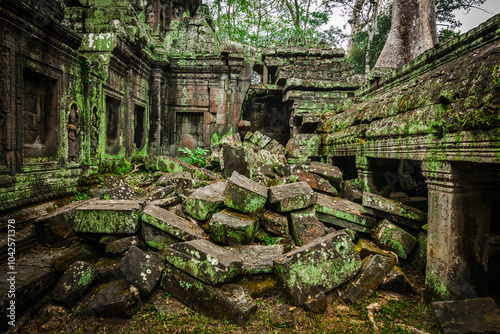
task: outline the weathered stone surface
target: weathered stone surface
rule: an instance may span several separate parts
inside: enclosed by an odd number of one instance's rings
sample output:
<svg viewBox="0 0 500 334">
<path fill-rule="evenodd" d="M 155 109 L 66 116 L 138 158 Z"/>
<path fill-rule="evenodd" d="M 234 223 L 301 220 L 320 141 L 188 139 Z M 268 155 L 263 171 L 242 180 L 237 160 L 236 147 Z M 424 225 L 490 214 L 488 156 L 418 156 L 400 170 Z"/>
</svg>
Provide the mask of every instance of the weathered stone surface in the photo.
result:
<svg viewBox="0 0 500 334">
<path fill-rule="evenodd" d="M 342 171 L 336 166 L 329 164 L 321 162 L 314 161 L 310 163 L 309 172 L 317 174 L 330 181 L 330 182 L 336 189 L 340 190 L 340 184 L 342 183 L 343 179 Z"/>
<path fill-rule="evenodd" d="M 40 244 L 54 244 L 74 236 L 73 222 L 74 218 L 74 212 L 76 208 L 84 204 L 87 201 L 79 201 L 77 202 L 71 203 L 55 210 L 47 215 L 41 217 L 34 221 L 33 225 L 36 233 L 36 236 Z"/>
<path fill-rule="evenodd" d="M 387 274 L 379 288 L 383 290 L 391 291 L 405 295 L 410 296 L 417 293 L 417 290 L 402 270 L 400 267 L 394 266 Z"/>
<path fill-rule="evenodd" d="M 396 221 L 414 228 L 420 228 L 425 221 L 425 214 L 421 211 L 415 208 L 403 204 L 394 200 L 388 199 L 378 195 L 367 192 L 363 192 L 363 207 L 378 210 L 373 213 L 383 218 L 390 219 L 394 216 L 402 217 L 404 219 L 399 219 Z"/>
<path fill-rule="evenodd" d="M 340 197 L 347 200 L 358 203 L 362 203 L 363 192 L 363 188 L 362 181 L 358 179 L 353 179 L 351 180 L 347 180 L 342 182 L 341 187 L 341 193 Z"/>
<path fill-rule="evenodd" d="M 372 229 L 371 227 L 367 227 L 348 221 L 344 219 L 338 218 L 334 216 L 320 212 L 316 211 L 316 215 L 319 221 L 330 225 L 334 225 L 335 227 L 339 227 L 342 229 L 349 229 L 355 232 L 370 233 L 371 233 Z"/>
<path fill-rule="evenodd" d="M 283 215 L 279 214 L 272 211 L 265 211 L 261 220 L 261 226 L 267 231 L 274 234 L 282 236 L 289 236 L 288 216 Z"/>
<path fill-rule="evenodd" d="M 292 174 L 297 176 L 299 181 L 308 183 L 314 190 L 326 193 L 332 196 L 338 196 L 338 192 L 336 188 L 331 185 L 329 181 L 322 177 L 317 174 L 307 172 L 300 170 Z"/>
<path fill-rule="evenodd" d="M 169 206 L 182 203 L 182 197 L 178 196 L 169 196 L 169 197 L 152 201 L 147 204 L 154 205 L 161 207 L 169 207 Z"/>
<path fill-rule="evenodd" d="M 315 296 L 307 299 L 305 303 L 304 304 L 304 308 L 309 311 L 312 312 L 319 314 L 324 313 L 326 310 L 328 305 L 327 304 L 326 296 L 325 296 L 324 292 L 320 292 Z"/>
<path fill-rule="evenodd" d="M 203 238 L 203 230 L 196 224 L 180 217 L 166 210 L 153 205 L 149 205 L 144 208 L 142 216 L 143 226 L 143 235 L 145 240 L 149 245 L 158 249 L 163 249 L 171 244 L 178 239 L 186 241 Z"/>
<path fill-rule="evenodd" d="M 189 189 L 193 188 L 194 182 L 192 178 L 191 173 L 187 172 L 176 172 L 172 173 L 167 173 L 160 177 L 156 183 L 161 186 L 173 186 L 175 191 L 179 193 L 180 192 L 185 189 Z"/>
<path fill-rule="evenodd" d="M 151 203 L 151 201 L 160 200 L 164 198 L 168 195 L 172 193 L 175 189 L 175 186 L 161 187 L 162 186 L 156 188 L 156 189 L 149 193 L 147 198 Z"/>
<path fill-rule="evenodd" d="M 295 319 L 290 307 L 288 304 L 278 304 L 270 310 L 269 315 L 269 320 L 273 326 L 282 328 L 285 327 L 292 327 L 295 323 Z"/>
<path fill-rule="evenodd" d="M 368 240 L 364 239 L 359 239 L 356 245 L 356 249 L 362 260 L 363 259 L 371 255 L 379 255 L 388 257 L 392 259 L 392 266 L 396 265 L 398 262 L 398 258 L 396 254 L 390 251 L 382 249 L 372 242 Z"/>
<path fill-rule="evenodd" d="M 345 228 L 349 228 L 361 232 L 370 232 L 376 224 L 376 219 L 361 212 L 361 205 L 338 197 L 333 197 L 323 194 L 318 194 L 318 198 L 315 207 L 316 211 L 325 214 L 317 217 L 322 221 L 326 222 Z M 324 215 L 329 215 L 339 219 L 330 218 L 330 219 Z M 350 222 L 354 224 L 344 224 L 344 221 Z"/>
<path fill-rule="evenodd" d="M 302 305 L 310 296 L 314 296 L 321 292 L 327 292 L 344 283 L 356 275 L 361 266 L 361 261 L 350 238 L 346 233 L 338 231 L 317 239 L 295 250 L 285 254 L 280 258 L 274 261 L 274 271 L 291 300 L 296 305 Z"/>
<path fill-rule="evenodd" d="M 252 168 L 253 164 L 250 158 L 250 151 L 248 148 L 241 146 L 242 147 L 237 147 L 230 145 L 225 145 L 222 150 L 224 171 L 226 178 L 230 177 L 233 173 L 235 171 L 244 176 L 250 178 L 253 173 Z"/>
<path fill-rule="evenodd" d="M 500 310 L 492 298 L 488 297 L 481 298 L 451 301 L 440 301 L 431 303 L 431 308 L 436 318 L 440 331 L 445 334 L 482 333 L 487 334 L 495 333 L 500 333 Z"/>
<path fill-rule="evenodd" d="M 211 237 L 214 241 L 231 245 L 251 244 L 253 241 L 259 225 L 257 218 L 236 212 L 231 210 L 226 209 L 219 212 L 213 216 L 209 223 L 209 228 Z"/>
<path fill-rule="evenodd" d="M 139 240 L 137 236 L 129 236 L 131 237 L 122 238 L 114 241 L 106 245 L 105 250 L 106 253 L 113 254 L 120 254 L 124 252 L 129 250 L 132 246 L 138 246 L 139 242 Z"/>
<path fill-rule="evenodd" d="M 81 242 L 70 247 L 66 249 L 60 254 L 59 254 L 53 259 L 52 264 L 58 272 L 63 272 L 67 270 L 71 264 L 77 261 L 90 261 L 99 259 L 101 255 L 98 248 L 91 244 L 86 242 Z"/>
<path fill-rule="evenodd" d="M 141 202 L 126 200 L 93 200 L 79 207 L 75 211 L 74 228 L 76 232 L 100 233 L 117 234 L 134 234 L 137 230 L 139 226 L 140 216 Z"/>
<path fill-rule="evenodd" d="M 118 280 L 125 279 L 123 274 L 119 268 L 122 258 L 102 258 L 93 264 L 93 267 L 97 270 L 98 274 L 94 281 L 95 284 L 100 285 L 114 281 Z"/>
<path fill-rule="evenodd" d="M 299 246 L 306 244 L 315 239 L 324 236 L 326 233 L 327 228 L 317 219 L 316 214 L 314 207 L 309 207 L 309 208 L 292 212 L 290 214 L 290 226 L 291 230 L 295 243 Z"/>
<path fill-rule="evenodd" d="M 81 315 L 96 316 L 113 317 L 130 318 L 135 311 L 137 298 L 131 290 L 129 282 L 122 280 L 118 280 L 106 284 L 98 288 L 93 297 L 87 298 L 79 304 L 76 311 Z"/>
<path fill-rule="evenodd" d="M 242 266 L 242 258 L 239 256 L 207 240 L 200 239 L 174 244 L 169 247 L 164 257 L 170 264 L 207 284 L 214 285 L 226 282 L 238 275 Z"/>
<path fill-rule="evenodd" d="M 385 249 L 392 251 L 398 255 L 401 259 L 406 259 L 408 255 L 413 248 L 416 242 L 416 238 L 404 230 L 385 219 L 379 223 L 377 227 L 373 232 L 372 236 L 378 245 Z"/>
<path fill-rule="evenodd" d="M 342 298 L 350 303 L 354 303 L 362 301 L 371 296 L 383 281 L 386 275 L 393 266 L 393 261 L 391 258 L 379 254 L 375 255 L 371 255 L 364 259 L 360 270 L 358 274 L 343 293 Z"/>
<path fill-rule="evenodd" d="M 210 215 L 223 205 L 225 198 L 226 183 L 218 182 L 198 189 L 190 196 L 186 200 L 182 205 L 184 212 L 195 219 L 202 220 L 208 219 Z"/>
<path fill-rule="evenodd" d="M 317 195 L 306 182 L 300 182 L 296 183 L 293 183 L 280 186 L 271 187 L 269 190 L 269 199 L 271 204 L 275 204 L 277 207 L 277 211 L 282 212 L 288 212 L 305 208 L 316 203 Z"/>
<path fill-rule="evenodd" d="M 64 273 L 55 288 L 52 294 L 53 301 L 59 302 L 70 308 L 74 306 L 85 293 L 96 277 L 98 273 L 96 269 L 91 265 L 82 261 L 77 261 L 72 264 Z"/>
<path fill-rule="evenodd" d="M 135 199 L 136 196 L 135 191 L 132 187 L 127 184 L 123 184 L 118 186 L 107 191 L 106 192 L 106 193 L 109 197 L 109 199 L 114 200 L 131 200 Z"/>
<path fill-rule="evenodd" d="M 425 271 L 427 260 L 427 233 L 420 230 L 416 238 L 417 240 L 409 259 L 413 267 L 420 269 L 423 273 Z"/>
<path fill-rule="evenodd" d="M 122 183 L 122 181 L 115 176 L 111 175 L 106 178 L 103 183 L 103 187 L 108 189 L 112 189 L 121 185 Z"/>
<path fill-rule="evenodd" d="M 212 286 L 204 283 L 174 267 L 166 262 L 164 273 L 161 280 L 161 287 L 168 291 L 183 303 L 195 310 L 211 317 L 227 320 L 240 325 L 244 325 L 248 321 L 250 316 L 256 311 L 257 305 L 248 294 L 245 290 L 240 287 L 230 284 L 225 284 L 219 287 Z"/>
<path fill-rule="evenodd" d="M 268 191 L 266 187 L 242 175 L 235 171 L 227 181 L 227 185 L 225 193 L 225 199 L 224 204 L 229 207 L 249 214 L 258 214 L 263 211 L 268 195 Z"/>
<path fill-rule="evenodd" d="M 120 270 L 125 276 L 126 280 L 138 288 L 142 297 L 148 296 L 152 291 L 160 277 L 163 269 L 163 265 L 154 255 L 145 253 L 137 247 L 132 246 L 120 263 Z"/>
<path fill-rule="evenodd" d="M 229 251 L 241 257 L 242 261 L 241 273 L 246 274 L 254 274 L 273 273 L 273 261 L 283 255 L 283 245 L 271 245 L 267 246 L 261 245 L 242 245 L 238 246 L 224 247 Z"/>
<path fill-rule="evenodd" d="M 157 166 L 158 170 L 165 172 L 172 173 L 183 172 L 187 172 L 191 173 L 195 171 L 196 167 L 187 163 L 176 158 L 171 157 L 167 156 L 160 156 L 157 160 Z"/>
</svg>

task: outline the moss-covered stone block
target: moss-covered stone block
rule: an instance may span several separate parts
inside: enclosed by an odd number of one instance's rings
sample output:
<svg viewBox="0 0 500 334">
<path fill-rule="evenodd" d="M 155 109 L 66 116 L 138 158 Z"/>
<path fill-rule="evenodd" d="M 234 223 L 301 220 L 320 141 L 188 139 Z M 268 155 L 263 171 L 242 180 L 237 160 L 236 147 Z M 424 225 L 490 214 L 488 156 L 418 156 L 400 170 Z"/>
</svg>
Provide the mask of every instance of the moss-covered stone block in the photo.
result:
<svg viewBox="0 0 500 334">
<path fill-rule="evenodd" d="M 389 221 L 385 219 L 378 224 L 376 229 L 373 231 L 372 236 L 378 245 L 385 249 L 392 251 L 397 254 L 399 258 L 405 259 L 407 258 L 414 246 L 416 242 L 416 238 L 412 235 Z"/>
<path fill-rule="evenodd" d="M 326 179 L 338 190 L 340 190 L 340 185 L 343 180 L 343 176 L 342 172 L 339 167 L 326 163 L 321 162 L 313 161 L 310 165 L 309 171 L 318 175 Z"/>
<path fill-rule="evenodd" d="M 276 206 L 278 212 L 288 212 L 305 208 L 316 203 L 317 196 L 309 184 L 305 182 L 298 182 L 279 186 L 271 187 L 269 190 L 269 200 L 271 204 Z"/>
<path fill-rule="evenodd" d="M 145 297 L 149 295 L 157 284 L 163 270 L 163 264 L 151 253 L 146 253 L 135 246 L 132 246 L 120 262 L 120 270 L 125 276 L 126 280 L 138 288 L 141 297 Z"/>
<path fill-rule="evenodd" d="M 207 284 L 214 285 L 226 282 L 230 280 L 240 273 L 242 266 L 242 258 L 239 256 L 207 240 L 195 240 L 174 244 L 169 247 L 165 255 L 165 260 L 177 268 L 189 274 Z"/>
<path fill-rule="evenodd" d="M 338 231 L 317 239 L 295 250 L 285 254 L 280 258 L 274 261 L 273 271 L 284 288 L 293 304 L 302 306 L 309 296 L 314 296 L 321 292 L 325 293 L 333 289 L 346 282 L 356 275 L 361 266 L 361 261 L 349 236 L 342 231 Z"/>
<path fill-rule="evenodd" d="M 259 220 L 254 217 L 236 212 L 228 209 L 226 209 L 219 212 L 213 216 L 209 223 L 210 236 L 214 241 L 226 244 L 233 245 L 251 244 L 253 241 L 259 225 Z"/>
<path fill-rule="evenodd" d="M 264 210 L 265 205 L 268 197 L 268 191 L 266 187 L 242 175 L 235 171 L 227 181 L 227 184 L 225 192 L 225 199 L 224 204 L 229 207 L 248 214 L 254 215 L 261 214 Z"/>
<path fill-rule="evenodd" d="M 336 188 L 332 186 L 328 180 L 316 174 L 303 171 L 304 170 L 300 170 L 292 174 L 297 176 L 299 182 L 305 182 L 309 184 L 315 191 L 323 192 L 328 194 L 332 196 L 338 196 L 338 192 Z"/>
<path fill-rule="evenodd" d="M 317 238 L 324 236 L 326 233 L 327 228 L 317 219 L 315 210 L 312 206 L 305 209 L 294 211 L 290 213 L 290 226 L 293 238 L 297 246 L 301 246 L 308 243 Z"/>
<path fill-rule="evenodd" d="M 346 228 L 350 228 L 360 232 L 369 232 L 375 226 L 377 222 L 375 218 L 362 213 L 362 208 L 360 204 L 343 199 L 342 198 L 329 196 L 325 194 L 318 194 L 318 198 L 315 207 L 316 211 L 325 215 L 320 216 L 327 218 L 326 215 L 328 215 L 340 219 L 336 225 Z M 342 224 L 342 220 L 352 223 L 347 226 Z M 330 223 L 334 224 L 338 220 L 332 219 Z M 355 226 L 359 224 L 359 227 Z"/>
<path fill-rule="evenodd" d="M 242 261 L 241 274 L 265 274 L 273 272 L 273 261 L 282 256 L 284 247 L 281 245 L 240 245 L 234 246 L 225 247 L 227 250 L 241 257 Z"/>
<path fill-rule="evenodd" d="M 96 277 L 98 273 L 94 267 L 88 263 L 81 261 L 77 261 L 72 264 L 64 273 L 55 288 L 52 294 L 53 301 L 59 302 L 70 308 L 74 306 L 85 293 Z"/>
<path fill-rule="evenodd" d="M 186 199 L 182 205 L 182 208 L 185 213 L 194 218 L 200 220 L 205 220 L 209 218 L 211 214 L 215 212 L 219 208 L 223 206 L 225 198 L 226 183 L 218 182 L 198 189 Z"/>
<path fill-rule="evenodd" d="M 268 232 L 276 235 L 283 236 L 290 236 L 289 232 L 288 217 L 285 215 L 276 213 L 272 211 L 268 210 L 264 212 L 261 221 L 261 227 Z"/>
</svg>

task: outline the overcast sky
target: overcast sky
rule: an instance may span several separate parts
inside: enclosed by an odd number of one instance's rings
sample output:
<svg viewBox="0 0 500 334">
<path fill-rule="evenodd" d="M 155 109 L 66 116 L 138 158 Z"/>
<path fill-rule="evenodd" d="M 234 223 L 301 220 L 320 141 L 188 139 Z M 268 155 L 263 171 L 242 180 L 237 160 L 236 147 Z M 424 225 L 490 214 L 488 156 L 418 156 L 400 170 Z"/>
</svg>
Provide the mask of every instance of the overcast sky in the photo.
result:
<svg viewBox="0 0 500 334">
<path fill-rule="evenodd" d="M 487 0 L 481 7 L 488 11 L 488 13 L 478 9 L 472 9 L 466 14 L 462 11 L 456 11 L 455 14 L 462 23 L 462 25 L 459 29 L 462 34 L 476 27 L 493 16 L 500 13 L 500 0 Z"/>
</svg>

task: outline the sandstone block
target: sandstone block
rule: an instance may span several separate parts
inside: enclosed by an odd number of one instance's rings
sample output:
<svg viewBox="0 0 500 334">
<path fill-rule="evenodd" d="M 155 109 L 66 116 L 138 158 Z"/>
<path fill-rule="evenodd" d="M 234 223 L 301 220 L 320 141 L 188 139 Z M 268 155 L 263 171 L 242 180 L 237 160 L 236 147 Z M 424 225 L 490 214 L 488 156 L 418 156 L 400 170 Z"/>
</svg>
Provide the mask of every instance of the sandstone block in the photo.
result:
<svg viewBox="0 0 500 334">
<path fill-rule="evenodd" d="M 207 284 L 214 285 L 226 282 L 238 275 L 242 266 L 242 258 L 226 249 L 216 245 L 209 241 L 200 239 L 174 244 L 169 247 L 167 252 L 165 258 L 170 264 Z"/>
<path fill-rule="evenodd" d="M 400 267 L 395 266 L 388 272 L 380 286 L 380 289 L 395 292 L 404 295 L 410 296 L 417 293 L 417 290 L 402 270 Z"/>
<path fill-rule="evenodd" d="M 264 212 L 261 222 L 263 229 L 271 233 L 282 236 L 289 236 L 288 217 L 268 210 Z"/>
<path fill-rule="evenodd" d="M 316 203 L 317 195 L 306 182 L 299 182 L 297 183 L 293 183 L 280 186 L 270 187 L 269 194 L 270 203 L 276 205 L 279 212 L 288 212 L 305 208 Z"/>
<path fill-rule="evenodd" d="M 336 166 L 331 165 L 326 163 L 313 161 L 310 165 L 309 172 L 317 174 L 330 181 L 331 184 L 338 189 L 340 189 L 340 184 L 342 183 L 343 179 L 342 171 Z"/>
<path fill-rule="evenodd" d="M 136 196 L 135 191 L 132 187 L 127 184 L 123 184 L 116 187 L 106 191 L 106 193 L 109 197 L 109 199 L 114 200 L 131 200 L 135 199 Z"/>
<path fill-rule="evenodd" d="M 299 246 L 306 244 L 317 238 L 324 236 L 326 233 L 326 227 L 318 220 L 316 216 L 314 207 L 309 207 L 309 208 L 292 212 L 290 214 L 290 225 L 292 233 L 295 243 Z"/>
<path fill-rule="evenodd" d="M 163 265 L 154 255 L 145 253 L 137 247 L 132 246 L 120 263 L 120 270 L 125 276 L 126 280 L 138 288 L 141 296 L 144 297 L 148 296 L 152 291 L 159 279 L 163 270 Z"/>
<path fill-rule="evenodd" d="M 240 245 L 236 246 L 224 247 L 229 251 L 241 257 L 242 261 L 241 273 L 246 274 L 257 274 L 272 273 L 273 269 L 273 261 L 283 255 L 283 245 Z"/>
<path fill-rule="evenodd" d="M 72 264 L 64 273 L 55 288 L 52 294 L 53 300 L 61 303 L 70 308 L 74 306 L 85 293 L 90 286 L 97 275 L 97 270 L 91 265 L 82 261 L 77 261 Z"/>
<path fill-rule="evenodd" d="M 226 209 L 219 212 L 213 216 L 209 223 L 209 228 L 211 237 L 214 241 L 231 245 L 251 244 L 253 241 L 259 225 L 257 218 L 250 216 Z"/>
<path fill-rule="evenodd" d="M 332 196 L 338 196 L 338 192 L 336 188 L 331 185 L 329 181 L 322 177 L 317 174 L 307 172 L 300 170 L 294 173 L 298 178 L 299 181 L 308 183 L 315 191 L 323 192 L 328 194 Z"/>
<path fill-rule="evenodd" d="M 139 244 L 139 240 L 137 236 L 129 236 L 131 237 L 122 238 L 111 242 L 111 243 L 107 244 L 105 248 L 105 252 L 109 254 L 120 254 L 129 250 L 132 246 L 136 246 Z"/>
<path fill-rule="evenodd" d="M 223 205 L 225 197 L 224 195 L 226 186 L 224 182 L 219 182 L 197 189 L 194 193 L 188 197 L 182 205 L 183 211 L 190 216 L 199 220 L 204 220 L 208 219 L 210 215 Z"/>
<path fill-rule="evenodd" d="M 264 186 L 242 175 L 235 171 L 227 181 L 227 184 L 225 192 L 225 200 L 224 204 L 229 207 L 249 214 L 258 214 L 263 211 L 268 195 L 267 187 Z"/>
<path fill-rule="evenodd" d="M 321 292 L 325 293 L 346 282 L 356 275 L 361 266 L 361 261 L 350 238 L 346 233 L 338 231 L 317 239 L 295 250 L 285 254 L 280 258 L 274 261 L 274 266 L 273 270 L 293 303 L 296 305 L 302 305 L 310 296 L 314 296 Z"/>
<path fill-rule="evenodd" d="M 383 221 L 379 223 L 377 227 L 373 232 L 372 236 L 378 245 L 385 249 L 392 251 L 398 255 L 401 259 L 406 259 L 409 254 L 413 248 L 416 242 L 416 238 L 412 235 L 399 227 L 384 219 Z"/>
</svg>

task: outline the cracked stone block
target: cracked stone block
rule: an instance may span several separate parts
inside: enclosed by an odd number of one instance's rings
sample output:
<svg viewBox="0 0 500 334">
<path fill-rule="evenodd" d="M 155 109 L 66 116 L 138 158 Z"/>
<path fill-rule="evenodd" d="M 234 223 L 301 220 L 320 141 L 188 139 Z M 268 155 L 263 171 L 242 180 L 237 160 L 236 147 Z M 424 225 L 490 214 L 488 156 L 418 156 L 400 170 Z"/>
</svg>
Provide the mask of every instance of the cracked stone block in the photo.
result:
<svg viewBox="0 0 500 334">
<path fill-rule="evenodd" d="M 316 216 L 314 207 L 309 207 L 309 208 L 292 212 L 290 214 L 290 226 L 291 230 L 295 243 L 299 246 L 306 244 L 315 239 L 324 236 L 326 233 L 326 227 L 318 220 Z"/>
<path fill-rule="evenodd" d="M 64 206 L 57 209 L 47 215 L 42 216 L 36 220 L 35 220 L 33 224 L 37 239 L 42 244 L 54 244 L 72 237 L 74 234 L 73 222 L 74 218 L 74 210 L 88 201 L 78 201 Z"/>
<path fill-rule="evenodd" d="M 166 290 L 190 308 L 207 316 L 219 319 L 223 319 L 242 326 L 246 324 L 251 316 L 257 309 L 257 305 L 244 288 L 231 284 L 225 284 L 217 286 L 209 285 L 204 283 L 190 275 L 176 268 L 167 262 L 161 280 L 161 287 Z"/>
<path fill-rule="evenodd" d="M 392 264 L 395 265 L 398 263 L 398 258 L 396 254 L 390 251 L 382 249 L 372 242 L 368 240 L 364 239 L 359 239 L 356 245 L 356 249 L 362 260 L 363 259 L 371 255 L 380 255 L 388 257 L 392 259 Z"/>
<path fill-rule="evenodd" d="M 139 240 L 137 236 L 134 235 L 129 237 L 123 238 L 113 241 L 106 245 L 105 250 L 106 253 L 111 254 L 120 254 L 125 252 L 129 250 L 132 246 L 136 246 L 139 244 Z"/>
<path fill-rule="evenodd" d="M 338 196 L 338 192 L 336 188 L 331 185 L 329 181 L 316 174 L 303 171 L 304 170 L 300 170 L 292 174 L 298 176 L 298 181 L 307 183 L 316 191 L 323 192 L 328 194 L 332 196 Z"/>
<path fill-rule="evenodd" d="M 226 209 L 214 214 L 209 223 L 209 229 L 211 238 L 217 242 L 232 245 L 251 244 L 253 241 L 259 225 L 259 222 L 257 218 Z"/>
<path fill-rule="evenodd" d="M 344 231 L 337 231 L 317 239 L 288 253 L 284 254 L 281 258 L 275 260 L 273 270 L 278 279 L 294 305 L 303 305 L 310 296 L 315 296 L 321 292 L 325 293 L 343 284 L 355 276 L 361 266 L 361 261 L 349 236 Z"/>
<path fill-rule="evenodd" d="M 177 268 L 189 274 L 207 284 L 214 285 L 230 281 L 234 277 L 239 274 L 242 266 L 242 258 L 239 256 L 207 240 L 196 240 L 174 244 L 169 247 L 165 255 L 165 260 Z"/>
<path fill-rule="evenodd" d="M 276 205 L 279 212 L 287 212 L 306 208 L 316 203 L 317 195 L 309 185 L 305 182 L 293 183 L 269 188 L 269 195 L 270 203 Z"/>
<path fill-rule="evenodd" d="M 161 250 L 180 240 L 186 241 L 203 238 L 203 231 L 197 224 L 182 218 L 167 210 L 153 205 L 149 205 L 144 208 L 142 216 L 143 226 L 143 236 L 146 243 L 152 247 Z"/>
<path fill-rule="evenodd" d="M 336 189 L 340 190 L 340 185 L 343 181 L 343 177 L 342 172 L 339 167 L 327 163 L 312 161 L 309 167 L 309 172 L 317 174 L 328 180 Z"/>
<path fill-rule="evenodd" d="M 347 200 L 358 203 L 362 203 L 363 192 L 362 181 L 358 179 L 354 179 L 350 180 L 347 180 L 342 182 L 341 187 L 341 193 L 340 197 Z"/>
<path fill-rule="evenodd" d="M 412 235 L 389 221 L 384 219 L 384 220 L 380 222 L 375 230 L 373 231 L 372 236 L 378 245 L 387 250 L 393 251 L 395 253 L 402 259 L 406 259 L 410 253 L 416 243 L 416 238 Z"/>
<path fill-rule="evenodd" d="M 139 227 L 141 204 L 143 202 L 128 200 L 92 200 L 75 209 L 74 228 L 75 232 L 85 233 L 126 234 L 135 234 Z"/>
<path fill-rule="evenodd" d="M 385 198 L 379 195 L 374 194 L 367 192 L 363 192 L 363 205 L 364 211 L 383 218 L 417 229 L 423 225 L 425 221 L 425 213 L 417 209 L 401 203 L 397 201 Z M 366 208 L 373 209 L 371 210 L 366 210 Z"/>
<path fill-rule="evenodd" d="M 57 284 L 52 294 L 53 301 L 59 302 L 70 308 L 77 304 L 78 300 L 83 296 L 98 274 L 97 270 L 91 264 L 81 261 L 75 262 L 66 270 Z"/>
<path fill-rule="evenodd" d="M 418 293 L 418 291 L 411 282 L 400 267 L 395 266 L 388 272 L 379 288 L 383 290 L 395 292 L 404 295 L 410 296 Z"/>
<path fill-rule="evenodd" d="M 248 140 L 252 143 L 256 145 L 259 143 L 263 136 L 263 134 L 258 131 L 255 131 Z"/>
<path fill-rule="evenodd" d="M 362 213 L 361 209 L 361 205 L 338 197 L 334 197 L 323 194 L 318 194 L 318 198 L 315 207 L 316 211 L 322 214 L 318 214 L 318 219 L 325 222 L 344 228 L 348 228 L 359 232 L 370 233 L 377 222 L 376 219 L 367 215 Z"/>
<path fill-rule="evenodd" d="M 264 211 L 264 209 L 268 196 L 268 191 L 266 187 L 242 175 L 235 171 L 227 181 L 227 184 L 225 192 L 225 199 L 224 203 L 226 206 L 248 214 L 258 214 Z"/>
<path fill-rule="evenodd" d="M 343 293 L 341 297 L 346 301 L 353 303 L 362 301 L 371 296 L 383 281 L 386 275 L 391 269 L 393 265 L 393 259 L 385 256 L 376 254 L 377 255 L 371 255 L 363 260 L 361 268 L 359 272 Z"/>
<path fill-rule="evenodd" d="M 223 206 L 225 198 L 226 183 L 218 182 L 198 189 L 188 197 L 182 205 L 183 211 L 190 216 L 199 220 L 208 220 L 211 214 L 217 211 L 217 209 Z"/>
<path fill-rule="evenodd" d="M 116 187 L 109 190 L 107 190 L 105 194 L 107 194 L 111 200 L 131 200 L 135 199 L 136 196 L 135 191 L 132 187 L 127 184 L 123 184 L 121 185 Z"/>
<path fill-rule="evenodd" d="M 166 197 L 174 192 L 175 188 L 174 186 L 170 186 L 166 187 L 157 187 L 156 189 L 149 193 L 147 197 L 148 201 L 151 201 L 160 200 Z"/>
<path fill-rule="evenodd" d="M 80 315 L 95 316 L 111 317 L 130 318 L 136 310 L 138 297 L 131 291 L 131 285 L 125 280 L 118 280 L 103 285 L 101 286 L 89 296 L 84 299 L 77 307 L 76 313 Z"/>
<path fill-rule="evenodd" d="M 227 250 L 241 257 L 242 263 L 241 274 L 258 274 L 273 273 L 273 261 L 283 255 L 283 245 L 240 245 L 238 246 L 233 246 L 225 247 Z"/>
<path fill-rule="evenodd" d="M 431 308 L 437 320 L 438 327 L 443 334 L 453 334 L 474 333 L 481 334 L 500 333 L 500 310 L 493 299 L 489 297 L 470 299 L 451 301 L 440 301 L 431 303 Z"/>
<path fill-rule="evenodd" d="M 121 261 L 120 264 L 120 271 L 125 275 L 125 279 L 137 287 L 140 293 L 141 297 L 146 297 L 151 293 L 159 279 L 163 270 L 163 265 L 154 255 L 145 253 L 133 245 Z"/>
<path fill-rule="evenodd" d="M 281 236 L 290 236 L 289 232 L 288 217 L 284 215 L 276 213 L 268 210 L 264 212 L 261 222 L 262 228 L 268 232 Z"/>
<path fill-rule="evenodd" d="M 159 178 L 156 184 L 162 186 L 173 186 L 176 193 L 180 193 L 185 189 L 190 189 L 194 187 L 195 181 L 189 172 L 175 172 L 173 173 L 169 173 L 165 174 Z"/>
</svg>

